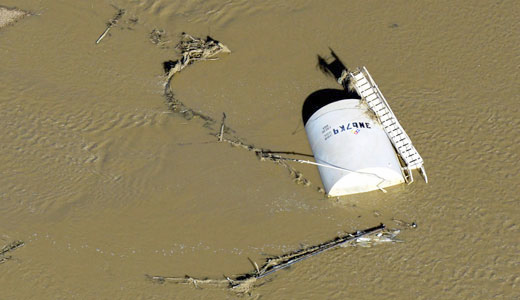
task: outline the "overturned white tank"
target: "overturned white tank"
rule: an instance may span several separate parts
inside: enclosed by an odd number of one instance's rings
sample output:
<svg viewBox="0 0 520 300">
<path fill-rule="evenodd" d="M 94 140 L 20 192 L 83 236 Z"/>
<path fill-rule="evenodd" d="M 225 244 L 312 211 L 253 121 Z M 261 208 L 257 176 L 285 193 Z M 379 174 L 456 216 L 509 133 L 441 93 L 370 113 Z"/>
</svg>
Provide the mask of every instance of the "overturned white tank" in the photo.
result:
<svg viewBox="0 0 520 300">
<path fill-rule="evenodd" d="M 330 197 L 371 191 L 405 182 L 409 183 L 413 182 L 412 170 L 418 170 L 428 183 L 423 160 L 394 114 L 383 95 L 365 67 L 359 68 L 350 73 L 336 55 L 332 52 L 335 61 L 328 63 L 320 57 L 320 67 L 336 77 L 338 82 L 343 86 L 344 90 L 326 89 L 317 91 L 308 96 L 303 105 L 302 115 L 309 142 L 319 170 L 325 190 Z"/>
<path fill-rule="evenodd" d="M 330 196 L 337 196 L 371 191 L 402 183 L 405 181 L 396 153 L 386 133 L 374 114 L 360 99 L 344 99 L 332 102 L 323 106 L 313 113 L 306 121 L 305 127 L 309 142 L 316 161 L 326 193 Z"/>
</svg>

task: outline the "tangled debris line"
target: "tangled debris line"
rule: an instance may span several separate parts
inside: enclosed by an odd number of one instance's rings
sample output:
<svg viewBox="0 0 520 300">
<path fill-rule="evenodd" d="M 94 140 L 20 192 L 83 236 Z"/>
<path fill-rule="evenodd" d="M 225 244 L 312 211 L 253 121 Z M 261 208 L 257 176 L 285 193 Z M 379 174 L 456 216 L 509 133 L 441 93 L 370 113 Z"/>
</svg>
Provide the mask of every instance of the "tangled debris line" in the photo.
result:
<svg viewBox="0 0 520 300">
<path fill-rule="evenodd" d="M 234 139 L 229 139 L 221 136 L 221 140 L 230 144 L 236 147 L 242 148 L 255 153 L 256 157 L 261 161 L 269 161 L 277 164 L 282 166 L 288 170 L 290 175 L 295 183 L 305 186 L 311 186 L 311 181 L 304 177 L 302 173 L 287 163 L 288 159 L 287 159 L 275 154 L 279 152 L 272 151 L 268 149 L 258 148 L 250 144 L 247 144 L 236 138 Z M 323 192 L 320 188 L 318 191 Z"/>
<path fill-rule="evenodd" d="M 116 8 L 117 10 L 117 12 L 112 19 L 111 19 L 106 23 L 106 27 L 107 26 L 105 30 L 99 37 L 96 41 L 95 43 L 98 44 L 100 43 L 102 39 L 106 36 L 112 27 L 115 26 L 125 13 L 125 10 L 120 8 Z"/>
<path fill-rule="evenodd" d="M 15 250 L 25 245 L 25 244 L 23 241 L 19 240 L 15 241 L 14 241 L 4 246 L 0 251 L 0 264 L 3 263 L 12 258 L 12 256 L 10 256 L 6 255 L 6 254 Z"/>
<path fill-rule="evenodd" d="M 173 91 L 171 89 L 171 81 L 174 75 L 196 61 L 205 60 L 215 60 L 217 55 L 222 52 L 226 53 L 230 53 L 230 50 L 224 45 L 208 36 L 206 39 L 195 38 L 188 34 L 182 32 L 181 41 L 175 46 L 182 56 L 179 60 L 173 61 L 167 61 L 162 64 L 167 77 L 165 84 L 164 95 L 169 109 L 173 112 L 181 114 L 185 119 L 190 120 L 195 117 L 197 117 L 205 121 L 204 126 L 209 128 L 217 122 L 212 118 L 202 113 L 196 112 L 174 97 Z"/>
<path fill-rule="evenodd" d="M 399 230 L 388 230 L 383 223 L 378 226 L 340 236 L 320 244 L 308 247 L 279 256 L 268 257 L 261 267 L 255 262 L 249 259 L 255 270 L 248 273 L 231 277 L 226 276 L 222 279 L 196 278 L 186 275 L 182 277 L 158 276 L 145 275 L 148 279 L 156 283 L 161 283 L 169 282 L 179 284 L 191 284 L 198 288 L 202 288 L 206 286 L 213 287 L 227 288 L 239 294 L 250 293 L 253 288 L 257 286 L 257 281 L 280 270 L 287 268 L 296 263 L 324 252 L 338 247 L 351 246 L 360 246 L 367 247 L 382 243 L 390 243 L 399 242 L 396 237 L 399 233 Z"/>
<path fill-rule="evenodd" d="M 212 60 L 218 59 L 217 55 L 221 53 L 231 53 L 228 47 L 218 41 L 211 38 L 207 35 L 206 39 L 196 38 L 186 33 L 182 33 L 180 42 L 176 46 L 182 57 L 176 61 L 169 61 L 164 63 L 165 68 L 168 67 L 168 70 L 165 69 L 167 76 L 167 85 L 169 85 L 171 80 L 174 75 L 182 70 L 195 61 Z"/>
<path fill-rule="evenodd" d="M 204 121 L 203 127 L 213 130 L 216 130 L 212 127 L 216 124 L 216 120 L 208 115 L 194 110 L 186 105 L 175 97 L 171 87 L 171 81 L 175 74 L 179 72 L 194 62 L 206 60 L 217 60 L 220 53 L 230 53 L 229 48 L 220 42 L 208 36 L 206 39 L 196 38 L 186 33 L 182 33 L 181 39 L 176 48 L 180 53 L 181 58 L 174 61 L 170 60 L 163 63 L 163 67 L 166 75 L 166 80 L 164 88 L 164 96 L 169 110 L 180 115 L 187 120 L 198 118 Z M 288 164 L 286 160 L 274 154 L 280 153 L 300 155 L 300 153 L 290 152 L 274 152 L 268 149 L 256 147 L 247 143 L 242 139 L 232 133 L 236 132 L 225 124 L 226 117 L 224 112 L 219 132 L 216 135 L 218 142 L 225 142 L 233 146 L 253 152 L 262 161 L 270 161 L 284 167 L 288 170 L 290 175 L 296 183 L 306 186 L 310 186 L 311 182 L 307 179 L 303 177 L 303 174 Z M 318 187 L 318 191 L 323 193 L 322 189 Z M 225 134 L 231 137 L 224 137 Z"/>
</svg>

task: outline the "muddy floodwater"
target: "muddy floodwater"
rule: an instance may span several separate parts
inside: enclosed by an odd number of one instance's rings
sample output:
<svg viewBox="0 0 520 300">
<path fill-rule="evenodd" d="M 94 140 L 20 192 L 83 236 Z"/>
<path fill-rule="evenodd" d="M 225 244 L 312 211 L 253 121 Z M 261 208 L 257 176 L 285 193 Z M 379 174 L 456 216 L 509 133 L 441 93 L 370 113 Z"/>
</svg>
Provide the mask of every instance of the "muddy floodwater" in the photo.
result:
<svg viewBox="0 0 520 300">
<path fill-rule="evenodd" d="M 274 299 L 520 299 L 520 87 L 520 7 L 518 1 L 374 1 L 118 0 L 70 1 L 1 0 L 0 5 L 29 12 L 26 17 L 0 29 L 0 247 L 20 240 L 25 244 L 5 253 L 0 268 L 0 299 L 234 299 L 238 297 Z M 373 192 L 328 199 L 317 190 L 322 186 L 316 166 L 287 162 L 311 184 L 298 184 L 288 168 L 256 157 L 254 153 L 216 139 L 223 111 L 231 134 L 254 146 L 273 150 L 311 153 L 300 114 L 304 100 L 313 91 L 340 86 L 317 67 L 317 56 L 330 57 L 330 46 L 349 68 L 366 66 L 423 158 L 430 182 L 426 184 L 416 172 L 415 183 Z M 401 229 L 400 242 L 366 247 L 348 247 L 326 252 L 265 278 L 249 294 L 240 296 L 226 289 L 150 282 L 144 275 L 185 276 L 218 278 L 248 272 L 253 268 L 248 258 L 261 264 L 266 255 L 277 255 L 381 223 Z M 170 84 L 176 98 L 194 111 L 217 120 L 213 123 L 170 111 L 164 97 L 164 61 L 178 59 L 174 48 L 183 31 L 200 38 L 209 35 L 225 44 L 232 52 L 213 60 L 194 63 L 173 78 Z M 96 43 L 120 8 L 125 11 L 97 45 Z M 393 219 L 417 223 L 417 228 L 405 228 Z"/>
</svg>

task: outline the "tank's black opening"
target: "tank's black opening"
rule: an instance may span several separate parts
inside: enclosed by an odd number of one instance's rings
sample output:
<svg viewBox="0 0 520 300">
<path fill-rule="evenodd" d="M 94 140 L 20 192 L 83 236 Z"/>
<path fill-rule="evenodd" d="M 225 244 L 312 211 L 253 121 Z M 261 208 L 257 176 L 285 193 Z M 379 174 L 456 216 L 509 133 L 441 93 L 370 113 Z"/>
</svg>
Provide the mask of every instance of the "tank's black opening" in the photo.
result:
<svg viewBox="0 0 520 300">
<path fill-rule="evenodd" d="M 323 89 L 314 92 L 307 97 L 302 108 L 302 117 L 304 125 L 305 126 L 310 117 L 321 108 L 329 104 L 340 100 L 349 99 L 362 99 L 355 91 L 351 91 L 348 89 L 349 79 L 348 79 L 342 83 L 344 89 Z M 329 63 L 325 58 L 318 56 L 318 68 L 327 75 L 333 77 L 337 80 L 342 77 L 344 71 L 348 71 L 347 67 L 342 62 L 336 54 L 330 49 L 333 60 Z"/>
<path fill-rule="evenodd" d="M 309 118 L 317 111 L 323 107 L 329 104 L 340 100 L 349 99 L 361 99 L 359 95 L 355 92 L 349 92 L 344 90 L 338 89 L 323 89 L 314 92 L 307 97 L 303 105 L 302 111 L 302 115 L 304 126 L 305 126 Z"/>
</svg>

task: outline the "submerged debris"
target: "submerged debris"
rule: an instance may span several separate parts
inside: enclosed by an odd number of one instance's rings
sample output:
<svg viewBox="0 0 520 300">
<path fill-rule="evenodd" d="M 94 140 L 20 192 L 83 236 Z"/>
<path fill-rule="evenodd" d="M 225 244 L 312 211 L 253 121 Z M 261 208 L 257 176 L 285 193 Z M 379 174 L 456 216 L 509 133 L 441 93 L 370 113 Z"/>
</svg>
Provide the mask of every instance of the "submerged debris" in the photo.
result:
<svg viewBox="0 0 520 300">
<path fill-rule="evenodd" d="M 25 244 L 23 241 L 19 240 L 15 241 L 14 241 L 4 246 L 0 251 L 0 263 L 3 263 L 12 258 L 13 257 L 9 256 L 5 255 L 9 252 L 11 252 L 25 245 Z"/>
<path fill-rule="evenodd" d="M 337 237 L 333 239 L 317 245 L 311 246 L 279 256 L 268 257 L 261 267 L 251 260 L 254 270 L 248 273 L 231 277 L 224 276 L 224 279 L 196 278 L 186 275 L 182 277 L 156 276 L 146 275 L 146 277 L 154 282 L 159 283 L 171 282 L 178 284 L 191 284 L 198 288 L 202 288 L 203 286 L 226 287 L 239 294 L 250 293 L 255 286 L 258 280 L 306 259 L 324 252 L 335 248 L 349 245 L 354 246 L 359 245 L 367 247 L 381 243 L 394 242 L 399 241 L 395 238 L 400 231 L 391 230 L 387 230 L 383 223 L 378 226 Z"/>
<path fill-rule="evenodd" d="M 155 28 L 150 32 L 149 39 L 149 40 L 154 44 L 161 47 L 165 47 L 163 46 L 170 41 L 165 41 L 166 33 L 164 29 L 155 29 Z"/>
</svg>

